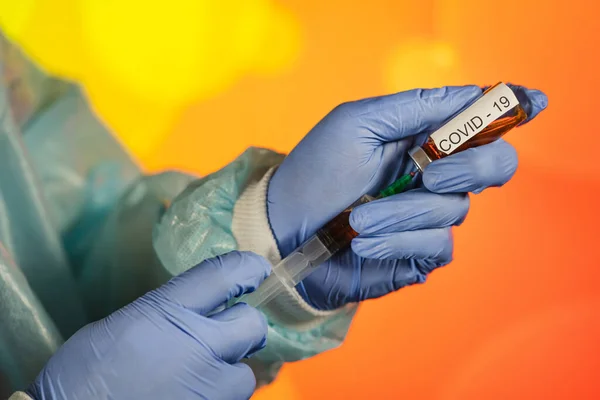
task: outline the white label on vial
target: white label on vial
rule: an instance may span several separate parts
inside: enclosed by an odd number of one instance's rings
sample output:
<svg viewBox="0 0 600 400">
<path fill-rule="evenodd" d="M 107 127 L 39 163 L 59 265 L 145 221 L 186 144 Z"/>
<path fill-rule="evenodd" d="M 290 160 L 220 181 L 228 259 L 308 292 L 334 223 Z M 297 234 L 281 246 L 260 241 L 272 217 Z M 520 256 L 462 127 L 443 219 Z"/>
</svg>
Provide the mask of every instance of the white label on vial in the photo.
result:
<svg viewBox="0 0 600 400">
<path fill-rule="evenodd" d="M 454 118 L 430 135 L 437 148 L 446 154 L 450 154 L 456 150 L 461 145 L 479 133 L 495 120 L 518 105 L 519 103 L 512 90 L 505 83 L 501 83 L 495 87 Z"/>
</svg>

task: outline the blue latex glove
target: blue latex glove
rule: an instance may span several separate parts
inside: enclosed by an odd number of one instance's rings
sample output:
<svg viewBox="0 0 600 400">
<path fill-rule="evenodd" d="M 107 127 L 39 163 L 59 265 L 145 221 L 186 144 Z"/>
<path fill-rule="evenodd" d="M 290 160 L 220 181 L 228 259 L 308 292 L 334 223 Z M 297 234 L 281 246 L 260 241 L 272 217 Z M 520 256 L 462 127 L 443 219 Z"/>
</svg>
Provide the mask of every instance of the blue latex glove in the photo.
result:
<svg viewBox="0 0 600 400">
<path fill-rule="evenodd" d="M 417 144 L 422 145 L 430 133 L 483 92 L 477 85 L 426 90 L 413 90 L 391 95 L 342 104 L 321 120 L 287 157 L 271 179 L 268 191 L 268 215 L 282 256 L 286 256 L 325 223 L 365 193 L 375 194 L 401 174 L 414 169 L 407 151 Z M 339 252 L 296 287 L 305 300 L 318 309 L 333 309 L 348 303 L 381 296 L 411 284 L 424 282 L 431 270 L 450 263 L 453 251 L 451 227 L 464 221 L 469 208 L 469 198 L 464 192 L 479 192 L 488 187 L 503 185 L 511 178 L 517 167 L 516 150 L 502 139 L 493 143 L 456 154 L 430 164 L 414 190 L 357 207 L 351 214 L 350 224 L 361 235 L 352 241 L 352 251 Z M 528 90 L 533 107 L 529 120 L 546 107 L 547 97 L 537 90 Z"/>
<path fill-rule="evenodd" d="M 104 319 L 84 327 L 65 343 L 50 360 L 27 393 L 35 400 L 108 399 L 249 399 L 255 388 L 255 378 L 251 368 L 239 361 L 264 347 L 267 333 L 267 324 L 261 313 L 242 303 L 207 318 L 207 314 L 233 297 L 254 290 L 270 272 L 270 265 L 265 259 L 251 253 L 233 252 L 204 262 Z"/>
</svg>

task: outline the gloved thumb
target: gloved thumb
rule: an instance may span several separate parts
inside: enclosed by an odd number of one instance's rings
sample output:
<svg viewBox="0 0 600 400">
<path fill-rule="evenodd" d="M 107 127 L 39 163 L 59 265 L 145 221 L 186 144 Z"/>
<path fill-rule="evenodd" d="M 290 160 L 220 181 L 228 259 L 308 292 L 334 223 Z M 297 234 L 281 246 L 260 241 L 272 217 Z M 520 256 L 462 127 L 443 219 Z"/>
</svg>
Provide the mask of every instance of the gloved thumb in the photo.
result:
<svg viewBox="0 0 600 400">
<path fill-rule="evenodd" d="M 473 85 L 467 86 L 450 86 L 433 89 L 416 89 L 385 96 L 376 97 L 345 104 L 343 106 L 346 115 L 358 118 L 361 125 L 368 129 L 362 130 L 374 135 L 383 142 L 390 142 L 399 140 L 419 133 L 430 132 L 436 129 L 480 96 L 482 92 L 481 88 Z"/>
<path fill-rule="evenodd" d="M 231 299 L 253 291 L 269 276 L 271 269 L 271 265 L 266 259 L 254 253 L 233 251 L 229 253 L 209 259 L 174 278 L 155 291 L 158 296 L 192 310 L 201 315 L 206 315 Z"/>
</svg>

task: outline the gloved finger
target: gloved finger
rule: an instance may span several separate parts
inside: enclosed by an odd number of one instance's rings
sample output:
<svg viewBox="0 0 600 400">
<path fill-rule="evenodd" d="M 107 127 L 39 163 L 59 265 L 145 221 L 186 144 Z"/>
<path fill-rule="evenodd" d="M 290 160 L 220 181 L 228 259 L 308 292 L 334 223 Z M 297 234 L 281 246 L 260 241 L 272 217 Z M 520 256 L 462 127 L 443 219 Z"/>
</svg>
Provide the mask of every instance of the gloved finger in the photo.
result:
<svg viewBox="0 0 600 400">
<path fill-rule="evenodd" d="M 210 319 L 216 322 L 214 335 L 207 335 L 207 341 L 209 346 L 217 356 L 229 363 L 237 363 L 243 358 L 249 356 L 265 347 L 268 328 L 266 319 L 260 311 L 244 303 L 236 303 L 232 307 L 211 316 Z"/>
<path fill-rule="evenodd" d="M 223 399 L 250 399 L 252 396 L 256 388 L 256 379 L 253 371 L 248 365 L 241 363 L 237 363 L 227 367 L 224 373 L 219 376 L 224 380 L 217 385 L 214 385 L 220 389 L 218 397 L 213 398 Z M 208 397 L 212 399 L 213 397 Z"/>
<path fill-rule="evenodd" d="M 547 107 L 548 103 L 548 99 L 545 93 L 539 90 L 535 89 L 529 89 L 523 86 L 506 83 L 506 85 L 512 89 L 517 95 L 520 92 L 526 95 L 529 101 L 523 105 L 527 114 L 527 119 L 519 125 L 523 125 L 527 123 L 533 119 L 542 111 Z M 491 86 L 485 86 L 481 89 L 485 91 Z"/>
<path fill-rule="evenodd" d="M 354 239 L 351 244 L 352 250 L 358 255 L 364 258 L 375 259 L 404 259 L 429 260 L 439 264 L 447 264 L 452 260 L 453 250 L 453 239 L 450 227 L 442 228 L 381 234 L 364 237 L 360 236 Z"/>
<path fill-rule="evenodd" d="M 529 100 L 529 101 L 525 110 L 527 114 L 527 119 L 519 125 L 522 125 L 527 123 L 533 119 L 542 111 L 547 107 L 548 103 L 548 98 L 542 91 L 534 89 L 529 89 L 522 86 L 507 83 L 507 85 L 516 92 L 521 91 L 525 93 Z"/>
<path fill-rule="evenodd" d="M 427 277 L 433 270 L 448 264 L 451 260 L 445 260 L 438 262 L 428 260 L 402 259 L 362 259 L 359 269 L 353 268 L 317 269 L 312 276 L 318 275 L 319 279 L 315 280 L 305 280 L 299 287 L 300 291 L 312 291 L 314 285 L 325 286 L 332 288 L 324 298 L 320 298 L 316 304 L 314 299 L 310 302 L 317 308 L 323 310 L 334 310 L 350 302 L 356 302 L 383 296 L 409 285 L 424 283 Z M 335 257 L 345 262 L 359 256 L 350 251 L 338 253 Z"/>
<path fill-rule="evenodd" d="M 255 290 L 270 273 L 271 265 L 262 257 L 250 252 L 239 252 L 235 251 L 206 260 L 197 266 L 172 279 L 168 283 L 157 289 L 158 295 L 165 299 L 204 315 L 208 313 L 232 298 Z"/>
<path fill-rule="evenodd" d="M 430 191 L 438 193 L 451 193 L 468 192 L 479 193 L 489 187 L 500 187 L 510 180 L 516 171 L 518 164 L 517 153 L 513 146 L 501 139 L 500 139 L 489 144 L 479 147 L 468 149 L 464 151 L 433 162 L 426 167 L 422 177 L 424 186 Z"/>
<path fill-rule="evenodd" d="M 410 285 L 424 283 L 431 272 L 435 269 L 447 264 L 436 263 L 429 261 L 403 260 L 383 260 L 369 259 L 365 260 L 364 267 L 361 272 L 360 280 L 360 284 L 357 291 L 352 295 L 352 301 L 362 301 L 383 296 Z"/>
<path fill-rule="evenodd" d="M 424 187 L 361 205 L 353 210 L 350 216 L 350 226 L 362 236 L 366 236 L 404 231 L 410 231 L 446 227 L 460 224 L 465 220 L 470 204 L 468 194 L 438 194 L 427 191 Z"/>
<path fill-rule="evenodd" d="M 361 125 L 369 127 L 363 131 L 370 133 L 376 139 L 386 142 L 396 141 L 400 139 L 437 128 L 456 113 L 476 99 L 483 91 L 477 86 L 470 85 L 468 86 L 450 86 L 433 89 L 416 89 L 385 96 L 371 98 L 343 104 L 338 108 L 346 115 L 357 118 Z"/>
</svg>

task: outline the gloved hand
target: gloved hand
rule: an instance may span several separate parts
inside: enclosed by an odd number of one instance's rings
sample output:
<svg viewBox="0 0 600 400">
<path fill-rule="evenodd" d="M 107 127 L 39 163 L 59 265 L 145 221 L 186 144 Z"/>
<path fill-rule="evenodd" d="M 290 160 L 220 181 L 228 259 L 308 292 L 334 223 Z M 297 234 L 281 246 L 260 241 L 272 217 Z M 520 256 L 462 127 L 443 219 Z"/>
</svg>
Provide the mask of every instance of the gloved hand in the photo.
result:
<svg viewBox="0 0 600 400">
<path fill-rule="evenodd" d="M 282 256 L 286 256 L 325 223 L 365 193 L 374 195 L 403 173 L 409 172 L 414 167 L 406 152 L 417 144 L 422 145 L 429 134 L 480 94 L 483 90 L 475 85 L 425 90 L 415 90 L 342 104 L 319 122 L 288 156 L 272 177 L 268 190 L 268 210 L 269 220 Z M 354 239 L 350 250 L 341 252 L 323 265 L 297 286 L 298 291 L 308 303 L 321 310 L 334 309 L 348 303 L 381 296 L 407 285 L 424 282 L 429 272 L 451 261 L 453 251 L 451 227 L 464 221 L 469 208 L 469 199 L 465 192 L 479 192 L 490 186 L 501 186 L 511 178 L 517 168 L 517 156 L 514 148 L 501 139 L 493 143 L 452 155 L 429 165 L 413 190 L 354 208 L 349 223 L 361 235 Z M 529 121 L 547 106 L 547 96 L 536 90 L 528 90 L 533 108 Z"/>
<path fill-rule="evenodd" d="M 234 252 L 204 262 L 104 319 L 84 327 L 65 343 L 50 360 L 27 392 L 34 400 L 109 399 L 249 399 L 255 388 L 255 378 L 251 368 L 239 361 L 264 347 L 267 333 L 267 324 L 261 313 L 242 303 L 209 317 L 207 314 L 233 297 L 255 289 L 270 272 L 270 265 L 265 259 L 251 253 Z"/>
</svg>

